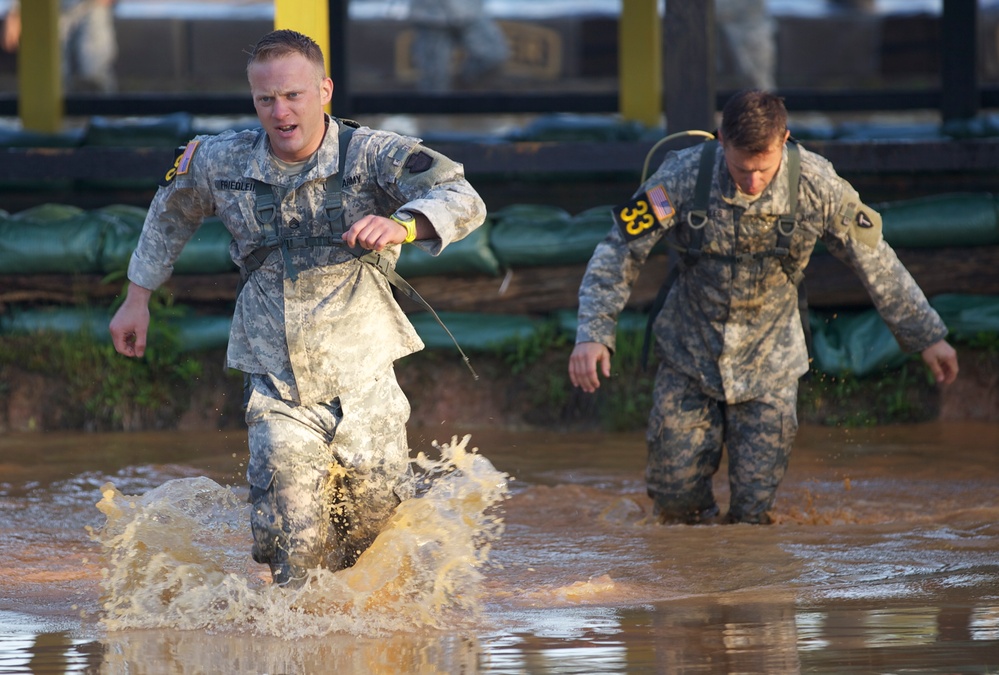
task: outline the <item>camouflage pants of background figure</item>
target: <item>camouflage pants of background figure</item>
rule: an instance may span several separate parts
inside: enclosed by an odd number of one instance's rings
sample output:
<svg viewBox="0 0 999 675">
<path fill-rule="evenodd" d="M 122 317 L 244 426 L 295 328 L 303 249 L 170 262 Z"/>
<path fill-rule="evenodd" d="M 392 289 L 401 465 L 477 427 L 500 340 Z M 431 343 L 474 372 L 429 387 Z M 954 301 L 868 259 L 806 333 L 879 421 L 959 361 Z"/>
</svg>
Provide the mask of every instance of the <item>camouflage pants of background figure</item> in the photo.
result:
<svg viewBox="0 0 999 675">
<path fill-rule="evenodd" d="M 714 518 L 719 513 L 712 487 L 712 478 L 719 468 L 724 447 L 728 453 L 730 504 L 728 522 L 769 523 L 776 493 L 785 473 L 797 428 L 796 404 L 797 381 L 783 389 L 743 403 L 728 404 L 705 394 L 695 380 L 661 363 L 657 374 L 647 435 L 648 455 L 646 474 L 648 493 L 654 502 L 654 513 L 661 522 L 693 524 Z"/>
<path fill-rule="evenodd" d="M 463 84 L 475 84 L 477 79 L 490 75 L 500 68 L 509 56 L 509 49 L 504 35 L 498 25 L 487 16 L 467 23 L 452 25 L 422 25 L 417 27 L 413 50 L 414 65 L 419 72 L 419 89 L 424 92 L 441 93 L 449 91 L 453 83 L 452 65 L 455 55 L 459 49 L 462 55 L 459 78 Z"/>
<path fill-rule="evenodd" d="M 303 406 L 281 399 L 267 375 L 251 375 L 246 415 L 250 459 L 247 473 L 250 489 L 253 559 L 270 565 L 275 584 L 298 586 L 305 580 L 309 569 L 320 567 L 336 570 L 351 566 L 376 537 L 402 498 L 409 496 L 409 457 L 405 426 L 411 408 L 391 371 L 328 403 Z"/>
</svg>

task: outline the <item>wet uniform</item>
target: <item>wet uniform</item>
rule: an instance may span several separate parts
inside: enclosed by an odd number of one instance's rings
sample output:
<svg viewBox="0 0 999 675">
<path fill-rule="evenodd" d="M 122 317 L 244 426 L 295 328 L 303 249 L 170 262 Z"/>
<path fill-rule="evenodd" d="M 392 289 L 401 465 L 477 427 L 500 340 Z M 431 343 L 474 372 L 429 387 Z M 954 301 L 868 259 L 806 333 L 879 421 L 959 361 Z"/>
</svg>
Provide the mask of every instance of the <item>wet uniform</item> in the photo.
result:
<svg viewBox="0 0 999 675">
<path fill-rule="evenodd" d="M 335 122 L 330 127 L 316 155 L 303 167 L 290 171 L 273 159 L 265 133 L 254 130 L 199 137 L 188 143 L 151 203 L 141 237 L 129 265 L 129 280 L 151 290 L 168 280 L 178 255 L 206 216 L 218 216 L 233 236 L 229 254 L 239 266 L 272 235 L 300 244 L 271 252 L 259 268 L 249 274 L 235 304 L 226 364 L 249 375 L 250 390 L 247 407 L 250 457 L 247 475 L 251 488 L 254 559 L 274 565 L 343 567 L 367 546 L 398 501 L 409 467 L 405 425 L 411 410 L 395 379 L 393 361 L 421 349 L 424 345 L 394 299 L 385 275 L 342 246 L 308 244 L 330 236 L 334 224 L 326 214 L 326 178 L 331 175 L 339 186 L 339 143 Z M 367 214 L 390 215 L 401 208 L 427 216 L 438 237 L 415 243 L 434 255 L 484 222 L 485 204 L 464 178 L 462 166 L 421 145 L 416 139 L 362 127 L 353 132 L 346 160 L 342 193 L 347 226 Z M 271 185 L 277 214 L 270 225 L 258 220 L 258 183 Z M 381 253 L 395 263 L 400 249 L 393 245 Z M 337 531 L 329 532 L 331 518 Z"/>
<path fill-rule="evenodd" d="M 702 249 L 710 254 L 683 268 L 653 325 L 660 362 L 647 434 L 649 453 L 646 482 L 657 512 L 665 519 L 694 522 L 718 512 L 710 484 L 725 444 L 729 453 L 729 478 L 732 491 L 729 519 L 767 523 L 778 485 L 783 476 L 796 429 L 797 379 L 810 368 L 796 293 L 797 279 L 807 264 L 817 238 L 860 277 L 879 312 L 905 351 L 918 352 L 946 337 L 946 327 L 881 235 L 881 216 L 861 202 L 856 191 L 838 175 L 828 161 L 801 147 L 801 171 L 795 228 L 786 260 L 774 256 L 777 216 L 789 212 L 788 150 L 785 146 L 781 168 L 763 193 L 753 200 L 738 193 L 719 146 L 714 164 Z M 616 320 L 653 245 L 670 230 L 681 248 L 692 242 L 688 223 L 703 145 L 670 155 L 635 195 L 666 194 L 652 225 L 633 238 L 617 226 L 596 248 L 581 285 L 577 342 L 598 342 L 614 350 Z"/>
</svg>

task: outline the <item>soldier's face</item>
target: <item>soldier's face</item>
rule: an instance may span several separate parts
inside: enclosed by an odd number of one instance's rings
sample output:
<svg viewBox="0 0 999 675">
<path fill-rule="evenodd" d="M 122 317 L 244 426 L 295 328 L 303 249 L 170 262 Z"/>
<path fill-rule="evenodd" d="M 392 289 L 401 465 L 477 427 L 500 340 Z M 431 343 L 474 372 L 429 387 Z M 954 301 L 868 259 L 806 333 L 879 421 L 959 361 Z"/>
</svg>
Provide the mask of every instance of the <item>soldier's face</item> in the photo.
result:
<svg viewBox="0 0 999 675">
<path fill-rule="evenodd" d="M 256 112 L 263 128 L 268 136 L 273 154 L 282 160 L 292 162 L 305 160 L 311 156 L 321 144 L 325 131 L 324 107 L 332 98 L 333 82 L 317 70 L 316 66 L 299 53 L 251 64 L 248 70 L 248 78 Z"/>
<path fill-rule="evenodd" d="M 783 147 L 789 135 L 786 131 L 784 136 L 775 142 L 767 151 L 760 153 L 754 153 L 743 150 L 723 141 L 726 162 L 728 170 L 739 191 L 747 195 L 754 196 L 763 192 L 777 174 L 781 163 Z"/>
</svg>

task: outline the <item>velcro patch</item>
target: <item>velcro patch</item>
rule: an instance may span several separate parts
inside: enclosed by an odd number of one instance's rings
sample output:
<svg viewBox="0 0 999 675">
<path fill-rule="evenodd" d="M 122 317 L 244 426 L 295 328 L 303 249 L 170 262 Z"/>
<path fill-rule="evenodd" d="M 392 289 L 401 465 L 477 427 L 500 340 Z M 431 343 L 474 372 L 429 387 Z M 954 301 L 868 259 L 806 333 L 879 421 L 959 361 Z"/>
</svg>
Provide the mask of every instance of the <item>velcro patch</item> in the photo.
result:
<svg viewBox="0 0 999 675">
<path fill-rule="evenodd" d="M 878 212 L 860 202 L 848 222 L 850 229 L 850 237 L 871 248 L 876 248 L 882 237 L 882 217 Z"/>
<path fill-rule="evenodd" d="M 620 206 L 614 208 L 612 212 L 616 224 L 627 241 L 635 240 L 649 233 L 657 223 L 650 201 L 647 196 L 643 194 Z"/>
<path fill-rule="evenodd" d="M 173 164 L 161 180 L 160 185 L 164 187 L 169 184 L 175 179 L 177 175 L 183 175 L 189 172 L 194 155 L 201 141 L 191 141 L 185 146 L 181 146 L 177 148 L 175 158 Z"/>
<path fill-rule="evenodd" d="M 422 150 L 409 156 L 404 166 L 411 173 L 416 174 L 424 172 L 430 169 L 433 164 L 433 158 Z"/>
<path fill-rule="evenodd" d="M 658 184 L 646 191 L 646 195 L 650 203 L 656 218 L 660 224 L 663 224 L 675 214 L 675 210 L 662 184 Z"/>
</svg>

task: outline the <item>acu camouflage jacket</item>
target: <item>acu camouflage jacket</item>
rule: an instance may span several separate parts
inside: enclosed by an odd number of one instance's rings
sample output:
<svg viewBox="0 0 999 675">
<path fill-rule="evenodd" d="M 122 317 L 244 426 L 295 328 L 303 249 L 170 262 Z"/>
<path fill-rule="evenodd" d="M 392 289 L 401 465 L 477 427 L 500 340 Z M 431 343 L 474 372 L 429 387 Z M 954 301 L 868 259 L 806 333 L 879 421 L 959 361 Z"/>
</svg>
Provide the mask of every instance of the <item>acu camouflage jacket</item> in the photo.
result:
<svg viewBox="0 0 999 675">
<path fill-rule="evenodd" d="M 281 250 L 274 251 L 249 278 L 238 296 L 230 332 L 226 365 L 245 372 L 270 375 L 284 398 L 304 404 L 330 401 L 361 379 L 386 376 L 395 360 L 423 348 L 423 344 L 397 303 L 383 274 L 342 247 L 319 246 L 290 249 L 298 280 L 289 279 Z M 168 280 L 179 254 L 206 217 L 217 216 L 233 236 L 229 253 L 238 266 L 275 231 L 256 221 L 254 181 L 271 184 L 279 216 L 274 221 L 283 237 L 318 237 L 330 235 L 330 224 L 324 214 L 326 178 L 338 174 L 339 143 L 335 122 L 328 120 L 330 129 L 310 165 L 298 176 L 283 174 L 270 159 L 267 138 L 262 131 L 252 130 L 197 137 L 189 143 L 154 197 L 128 271 L 130 281 L 153 290 Z M 416 243 L 435 256 L 447 245 L 462 238 L 485 221 L 485 204 L 464 177 L 462 166 L 420 144 L 418 139 L 362 127 L 354 131 L 346 162 L 343 197 L 347 226 L 368 214 L 388 216 L 402 207 L 425 215 L 433 225 L 438 238 Z M 394 263 L 399 256 L 398 246 L 382 251 Z"/>
<path fill-rule="evenodd" d="M 724 151 L 720 146 L 715 159 L 703 248 L 724 259 L 705 257 L 682 270 L 653 326 L 661 357 L 671 366 L 697 380 L 707 394 L 732 403 L 753 399 L 804 374 L 808 369 L 808 356 L 798 309 L 796 287 L 778 258 L 758 254 L 775 249 L 777 216 L 788 213 L 787 147 L 778 173 L 760 197 L 751 202 L 739 194 L 725 164 Z M 787 268 L 800 275 L 808 262 L 817 240 L 860 277 L 874 304 L 904 350 L 918 352 L 946 336 L 944 324 L 881 234 L 881 216 L 861 202 L 857 193 L 825 159 L 801 147 L 801 171 L 795 229 Z M 577 342 L 594 341 L 614 349 L 616 320 L 651 249 L 669 231 L 682 248 L 691 241 L 688 223 L 703 145 L 669 154 L 653 176 L 643 184 L 635 196 L 662 189 L 668 197 L 665 214 L 639 238 L 626 237 L 617 225 L 596 248 L 581 285 Z"/>
</svg>

